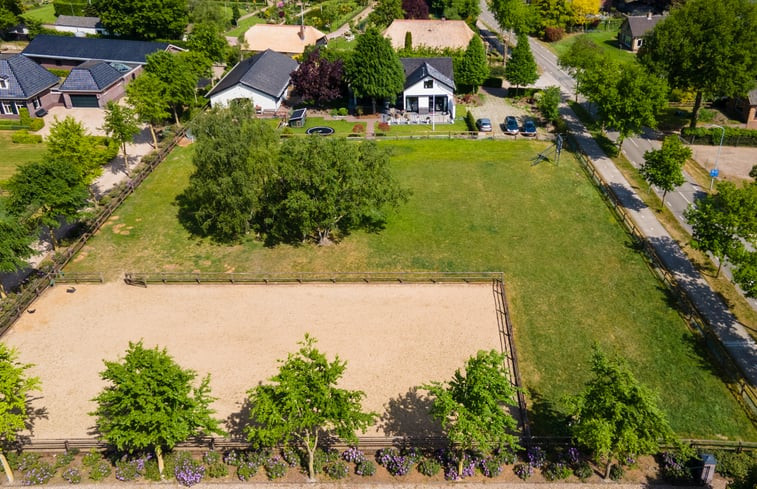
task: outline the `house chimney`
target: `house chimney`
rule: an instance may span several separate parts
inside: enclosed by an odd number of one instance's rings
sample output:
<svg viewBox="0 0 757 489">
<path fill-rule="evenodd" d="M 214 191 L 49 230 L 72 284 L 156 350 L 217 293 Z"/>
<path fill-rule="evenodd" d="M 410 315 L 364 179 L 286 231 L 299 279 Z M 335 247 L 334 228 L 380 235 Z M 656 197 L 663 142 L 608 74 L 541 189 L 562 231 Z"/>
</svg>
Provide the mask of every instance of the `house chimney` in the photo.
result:
<svg viewBox="0 0 757 489">
<path fill-rule="evenodd" d="M 647 16 L 647 20 L 651 20 L 652 18 L 652 12 L 650 11 L 648 11 Z"/>
<path fill-rule="evenodd" d="M 301 22 L 299 32 L 299 36 L 304 42 L 305 37 L 304 30 L 304 26 Z"/>
</svg>

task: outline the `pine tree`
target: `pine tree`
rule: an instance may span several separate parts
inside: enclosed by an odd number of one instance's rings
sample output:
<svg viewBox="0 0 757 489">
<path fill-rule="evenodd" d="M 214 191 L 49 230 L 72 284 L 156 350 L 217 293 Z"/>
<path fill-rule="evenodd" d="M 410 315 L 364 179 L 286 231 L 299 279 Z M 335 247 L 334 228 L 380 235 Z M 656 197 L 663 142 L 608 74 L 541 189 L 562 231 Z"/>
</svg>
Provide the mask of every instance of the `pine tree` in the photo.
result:
<svg viewBox="0 0 757 489">
<path fill-rule="evenodd" d="M 489 75 L 489 67 L 484 46 L 479 36 L 476 35 L 471 39 L 459 64 L 458 71 L 455 73 L 458 84 L 470 88 L 471 93 L 477 91 L 478 87 L 483 84 Z"/>
<path fill-rule="evenodd" d="M 521 32 L 518 36 L 517 45 L 513 48 L 511 58 L 505 70 L 505 76 L 509 83 L 516 86 L 516 92 L 520 86 L 525 86 L 533 84 L 538 78 L 537 66 L 529 45 L 527 36 Z"/>
<path fill-rule="evenodd" d="M 397 54 L 392 47 L 389 40 L 385 38 L 374 28 L 369 28 L 362 36 L 358 37 L 356 46 L 351 56 L 345 66 L 345 71 L 351 87 L 358 97 L 368 97 L 372 99 L 373 112 L 376 113 L 376 98 L 388 98 L 393 100 L 404 88 L 404 70 Z"/>
</svg>

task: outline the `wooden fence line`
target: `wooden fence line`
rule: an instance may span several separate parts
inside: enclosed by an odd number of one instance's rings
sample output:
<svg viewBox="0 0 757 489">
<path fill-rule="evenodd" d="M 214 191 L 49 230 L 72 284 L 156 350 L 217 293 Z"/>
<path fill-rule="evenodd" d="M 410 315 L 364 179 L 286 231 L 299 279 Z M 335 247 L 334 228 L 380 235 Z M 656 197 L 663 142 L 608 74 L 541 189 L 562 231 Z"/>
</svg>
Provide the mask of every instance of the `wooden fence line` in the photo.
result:
<svg viewBox="0 0 757 489">
<path fill-rule="evenodd" d="M 475 283 L 488 282 L 492 280 L 503 280 L 503 272 L 341 272 L 319 273 L 315 272 L 289 273 L 274 273 L 172 272 L 157 272 L 153 273 L 137 272 L 126 272 L 123 279 L 127 284 L 138 285 L 179 283 L 190 284 L 256 284 L 269 285 L 303 283 L 376 283 Z"/>
<path fill-rule="evenodd" d="M 649 267 L 669 289 L 674 292 L 680 305 L 679 312 L 691 330 L 700 336 L 713 360 L 725 375 L 727 387 L 742 406 L 750 420 L 757 426 L 757 389 L 748 382 L 741 369 L 732 358 L 697 307 L 664 264 L 652 245 L 627 212 L 612 189 L 598 172 L 590 158 L 581 152 L 576 150 L 577 159 L 605 198 L 610 207 L 632 236 L 641 246 L 647 259 L 645 261 Z M 571 143 L 575 146 L 575 142 L 571 138 Z"/>
<path fill-rule="evenodd" d="M 32 279 L 22 292 L 6 304 L 2 304 L 3 310 L 0 314 L 0 338 L 7 330 L 32 304 L 48 287 L 54 285 L 58 280 L 67 283 L 66 276 L 73 277 L 78 276 L 81 281 L 102 281 L 102 276 L 98 274 L 99 280 L 94 277 L 85 278 L 88 274 L 63 274 L 62 270 L 111 216 L 120 205 L 152 172 L 171 152 L 185 133 L 185 128 L 181 128 L 166 146 L 159 150 L 156 156 L 147 160 L 143 165 L 138 173 L 121 188 L 120 192 L 105 205 L 100 207 L 95 218 L 87 226 L 87 230 L 71 245 L 61 252 L 54 255 L 52 269 L 42 276 Z"/>
</svg>

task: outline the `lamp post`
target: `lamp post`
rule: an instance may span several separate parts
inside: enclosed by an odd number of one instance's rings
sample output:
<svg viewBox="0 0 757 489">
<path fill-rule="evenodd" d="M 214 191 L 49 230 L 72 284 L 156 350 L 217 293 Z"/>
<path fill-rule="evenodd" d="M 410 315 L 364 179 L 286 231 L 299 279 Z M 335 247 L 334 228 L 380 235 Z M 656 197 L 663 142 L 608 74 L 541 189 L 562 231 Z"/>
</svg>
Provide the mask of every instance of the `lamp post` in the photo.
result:
<svg viewBox="0 0 757 489">
<path fill-rule="evenodd" d="M 711 177 L 711 182 L 709 190 L 712 190 L 715 178 L 718 176 L 719 172 L 719 167 L 718 167 L 720 155 L 724 138 L 725 128 L 721 126 L 717 125 L 711 125 L 710 128 L 719 128 L 721 131 L 721 136 L 717 154 L 716 157 L 714 170 L 711 170 L 710 174 L 712 178 Z"/>
</svg>

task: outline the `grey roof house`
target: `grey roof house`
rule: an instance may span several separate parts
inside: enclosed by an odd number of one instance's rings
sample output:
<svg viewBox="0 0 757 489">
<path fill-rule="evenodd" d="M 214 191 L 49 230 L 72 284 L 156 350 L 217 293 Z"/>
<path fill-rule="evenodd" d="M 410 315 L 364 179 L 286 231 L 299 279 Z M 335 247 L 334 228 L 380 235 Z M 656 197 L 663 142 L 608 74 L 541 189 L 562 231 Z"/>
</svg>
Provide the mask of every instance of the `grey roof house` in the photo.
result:
<svg viewBox="0 0 757 489">
<path fill-rule="evenodd" d="M 231 101 L 237 99 L 251 99 L 256 107 L 261 111 L 277 111 L 285 97 L 291 82 L 290 74 L 299 68 L 299 64 L 288 56 L 268 49 L 240 62 L 207 93 L 212 106 L 220 105 L 225 106 Z"/>
<path fill-rule="evenodd" d="M 73 68 L 59 89 L 63 96 L 64 105 L 68 108 L 85 107 L 93 108 L 97 107 L 101 108 L 105 106 L 108 101 L 118 99 L 124 94 L 127 81 L 132 70 L 120 70 L 115 67 L 125 67 L 124 65 L 97 60 L 91 60 Z"/>
<path fill-rule="evenodd" d="M 0 118 L 17 118 L 20 110 L 24 108 L 29 110 L 30 115 L 34 115 L 37 110 L 43 109 L 47 110 L 57 102 L 59 95 L 51 93 L 51 89 L 59 83 L 58 77 L 54 75 L 33 61 L 20 54 L 0 54 Z"/>
<path fill-rule="evenodd" d="M 642 45 L 643 41 L 643 36 L 654 28 L 664 17 L 663 15 L 653 15 L 650 11 L 647 15 L 641 16 L 629 16 L 623 21 L 618 34 L 618 39 L 619 45 L 636 53 Z"/>
<path fill-rule="evenodd" d="M 107 31 L 102 24 L 99 17 L 92 17 L 59 15 L 54 25 L 54 29 L 61 32 L 72 32 L 78 37 L 85 37 L 88 35 L 100 35 L 107 34 Z"/>
<path fill-rule="evenodd" d="M 454 93 L 455 88 L 452 57 L 436 57 L 434 58 L 401 58 L 405 76 L 405 86 L 397 105 L 404 111 L 400 114 L 390 113 L 390 123 L 419 122 L 449 123 L 454 121 L 455 113 Z"/>
<path fill-rule="evenodd" d="M 80 64 L 85 61 L 95 60 L 133 65 L 145 65 L 147 55 L 160 51 L 178 51 L 182 49 L 167 43 L 99 38 L 86 38 L 63 36 L 37 35 L 21 53 L 42 65 L 48 67 L 72 67 Z"/>
</svg>

